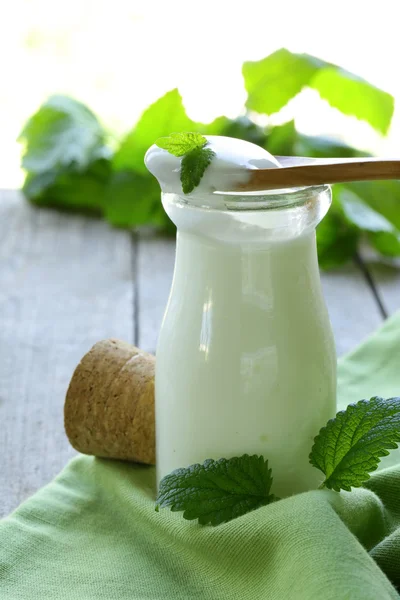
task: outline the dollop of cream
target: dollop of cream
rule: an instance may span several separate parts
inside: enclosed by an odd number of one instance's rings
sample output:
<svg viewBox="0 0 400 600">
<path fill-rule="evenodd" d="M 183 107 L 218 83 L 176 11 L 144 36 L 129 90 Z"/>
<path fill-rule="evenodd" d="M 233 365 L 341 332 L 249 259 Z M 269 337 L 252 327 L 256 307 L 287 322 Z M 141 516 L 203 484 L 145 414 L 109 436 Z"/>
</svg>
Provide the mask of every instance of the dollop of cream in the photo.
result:
<svg viewBox="0 0 400 600">
<path fill-rule="evenodd" d="M 257 169 L 277 168 L 281 166 L 275 157 L 259 146 L 243 140 L 221 136 L 205 136 L 208 142 L 207 147 L 214 151 L 215 155 L 205 172 L 199 184 L 189 196 L 208 196 L 218 191 L 234 191 L 237 185 L 246 183 L 249 178 L 248 170 Z M 149 171 L 156 177 L 159 182 L 162 192 L 167 193 L 183 194 L 180 179 L 181 157 L 177 157 L 154 144 L 148 150 L 145 157 L 145 164 Z"/>
</svg>

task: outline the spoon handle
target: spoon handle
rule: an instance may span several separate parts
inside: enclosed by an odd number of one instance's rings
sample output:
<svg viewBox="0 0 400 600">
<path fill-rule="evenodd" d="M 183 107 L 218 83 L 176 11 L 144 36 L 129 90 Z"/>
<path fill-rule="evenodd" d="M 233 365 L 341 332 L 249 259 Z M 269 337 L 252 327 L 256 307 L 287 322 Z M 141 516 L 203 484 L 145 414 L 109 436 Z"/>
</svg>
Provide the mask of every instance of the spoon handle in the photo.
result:
<svg viewBox="0 0 400 600">
<path fill-rule="evenodd" d="M 310 159 L 298 157 L 277 157 L 283 166 L 279 168 L 267 169 L 257 169 L 249 171 L 249 181 L 237 187 L 235 191 L 259 191 L 318 185 L 359 181 L 400 179 L 400 159 L 359 158 L 353 159 Z"/>
</svg>

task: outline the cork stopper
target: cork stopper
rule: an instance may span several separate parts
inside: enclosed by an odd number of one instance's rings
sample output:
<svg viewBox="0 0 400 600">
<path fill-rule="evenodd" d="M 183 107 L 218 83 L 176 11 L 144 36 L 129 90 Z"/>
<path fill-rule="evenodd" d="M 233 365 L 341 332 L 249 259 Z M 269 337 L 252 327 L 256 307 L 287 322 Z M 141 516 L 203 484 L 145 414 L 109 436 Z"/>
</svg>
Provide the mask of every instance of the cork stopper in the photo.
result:
<svg viewBox="0 0 400 600">
<path fill-rule="evenodd" d="M 98 342 L 82 359 L 74 373 L 67 392 L 64 410 L 64 420 L 67 436 L 72 446 L 81 453 L 104 457 L 150 464 L 155 464 L 155 424 L 154 401 L 154 379 L 155 357 L 129 344 L 119 340 L 111 339 Z"/>
</svg>

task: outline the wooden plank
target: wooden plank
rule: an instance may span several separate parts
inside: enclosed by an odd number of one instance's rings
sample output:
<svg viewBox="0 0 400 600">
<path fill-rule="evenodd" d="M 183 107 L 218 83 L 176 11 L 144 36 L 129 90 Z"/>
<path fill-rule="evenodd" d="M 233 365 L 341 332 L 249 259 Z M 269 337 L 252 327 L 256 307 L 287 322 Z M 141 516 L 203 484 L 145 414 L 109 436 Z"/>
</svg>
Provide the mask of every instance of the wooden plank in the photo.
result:
<svg viewBox="0 0 400 600">
<path fill-rule="evenodd" d="M 370 274 L 377 293 L 387 314 L 390 315 L 400 309 L 400 262 L 399 260 L 391 262 L 380 262 L 376 260 L 367 260 L 365 262 Z"/>
<path fill-rule="evenodd" d="M 63 431 L 63 405 L 66 389 L 75 366 L 86 351 L 99 339 L 113 336 L 133 341 L 133 317 L 132 247 L 130 233 L 113 230 L 101 221 L 32 208 L 14 192 L 0 194 L 0 357 L 0 448 L 2 459 L 0 474 L 0 515 L 6 515 L 24 499 L 53 478 L 74 453 Z"/>
<path fill-rule="evenodd" d="M 167 302 L 172 281 L 175 256 L 175 240 L 171 238 L 165 238 L 148 235 L 139 237 L 137 252 L 137 320 L 139 327 L 137 343 L 139 347 L 151 353 L 155 353 L 158 334 Z"/>
<path fill-rule="evenodd" d="M 323 289 L 330 316 L 335 337 L 338 357 L 351 350 L 360 343 L 382 323 L 383 318 L 370 286 L 358 265 L 350 264 L 340 269 L 321 273 Z"/>
<path fill-rule="evenodd" d="M 354 347 L 373 331 L 383 320 L 372 292 L 363 274 L 357 265 L 351 264 L 340 270 L 322 273 L 322 284 L 331 319 L 337 346 L 338 355 L 341 355 Z M 175 244 L 173 240 L 160 239 L 148 237 L 139 239 L 138 250 L 138 321 L 140 325 L 139 346 L 150 352 L 154 352 L 158 333 L 167 301 L 172 278 L 175 252 Z"/>
</svg>

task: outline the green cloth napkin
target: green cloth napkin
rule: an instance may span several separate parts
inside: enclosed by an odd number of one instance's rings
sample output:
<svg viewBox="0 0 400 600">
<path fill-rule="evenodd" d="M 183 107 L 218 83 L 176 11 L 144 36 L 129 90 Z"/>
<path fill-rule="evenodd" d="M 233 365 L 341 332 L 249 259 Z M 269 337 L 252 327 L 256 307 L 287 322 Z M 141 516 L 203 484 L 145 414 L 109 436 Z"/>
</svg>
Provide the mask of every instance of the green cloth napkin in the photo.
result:
<svg viewBox="0 0 400 600">
<path fill-rule="evenodd" d="M 278 502 L 216 528 L 200 526 L 166 510 L 154 512 L 154 468 L 80 456 L 71 462 L 55 480 L 22 505 L 15 513 L 0 523 L 0 598 L 6 600 L 142 600 L 146 599 L 279 600 L 359 600 L 382 600 L 399 597 L 395 587 L 400 585 L 400 465 L 381 470 L 369 480 L 366 488 L 350 492 L 313 491 Z M 339 362 L 339 396 L 341 405 L 377 394 L 387 397 L 400 394 L 400 314 L 397 314 L 357 350 Z M 399 451 L 385 459 L 386 464 L 400 462 Z"/>
</svg>

